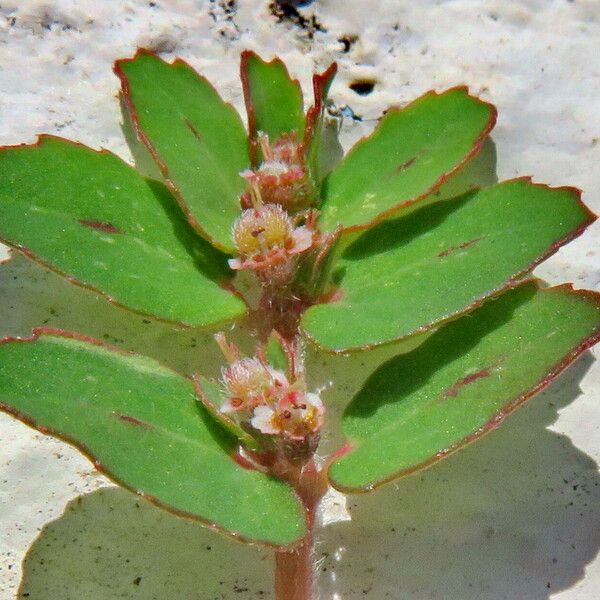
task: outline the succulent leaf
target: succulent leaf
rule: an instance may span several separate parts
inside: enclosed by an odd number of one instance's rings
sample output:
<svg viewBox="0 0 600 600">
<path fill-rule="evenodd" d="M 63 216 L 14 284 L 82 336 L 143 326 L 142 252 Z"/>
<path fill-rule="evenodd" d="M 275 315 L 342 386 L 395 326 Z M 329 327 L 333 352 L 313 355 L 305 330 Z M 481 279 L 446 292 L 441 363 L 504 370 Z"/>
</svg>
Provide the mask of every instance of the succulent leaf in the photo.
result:
<svg viewBox="0 0 600 600">
<path fill-rule="evenodd" d="M 347 250 L 337 264 L 339 287 L 331 303 L 312 306 L 304 315 L 302 325 L 308 336 L 327 350 L 338 352 L 369 347 L 402 339 L 429 331 L 443 323 L 473 309 L 484 300 L 508 287 L 565 243 L 582 232 L 595 218 L 581 202 L 579 191 L 572 188 L 550 188 L 523 178 L 509 181 L 447 201 L 433 204 L 407 216 L 387 221 L 364 233 Z"/>
<path fill-rule="evenodd" d="M 487 303 L 467 317 L 453 322 L 436 333 L 413 352 L 393 358 L 378 369 L 354 398 L 343 415 L 343 429 L 351 446 L 351 451 L 333 463 L 329 473 L 332 484 L 342 491 L 367 491 L 383 483 L 424 468 L 499 426 L 502 420 L 548 383 L 600 337 L 600 294 L 589 292 L 575 292 L 568 286 L 539 290 L 529 282 Z"/>
<path fill-rule="evenodd" d="M 257 144 L 257 137 L 259 132 L 267 134 L 272 142 L 284 135 L 294 132 L 300 140 L 304 129 L 303 96 L 298 80 L 292 80 L 285 65 L 280 59 L 276 58 L 269 62 L 265 61 L 252 51 L 244 51 L 241 56 L 241 62 L 240 71 L 248 117 L 250 138 L 256 162 Z"/>
<path fill-rule="evenodd" d="M 437 189 L 456 171 L 480 151 L 484 140 L 495 123 L 496 111 L 493 106 L 469 95 L 465 88 L 454 88 L 440 94 L 429 92 L 402 109 L 392 109 L 387 112 L 372 135 L 362 140 L 352 148 L 337 168 L 328 176 L 323 185 L 323 198 L 320 225 L 325 231 L 333 231 L 338 224 L 349 230 L 364 229 L 392 214 L 399 214 L 413 209 L 415 204 L 426 198 L 432 200 L 431 193 Z"/>
<path fill-rule="evenodd" d="M 125 353 L 90 340 L 62 332 L 37 330 L 31 339 L 5 339 L 0 342 L 0 408 L 38 429 L 75 445 L 91 459 L 98 468 L 120 484 L 171 511 L 196 519 L 239 538 L 275 545 L 288 545 L 305 533 L 304 513 L 301 503 L 289 486 L 258 471 L 245 468 L 232 458 L 236 448 L 236 441 L 208 415 L 195 396 L 192 382 L 146 357 Z"/>
<path fill-rule="evenodd" d="M 143 314 L 192 326 L 205 326 L 237 318 L 245 313 L 245 305 L 218 285 L 228 276 L 223 255 L 197 236 L 185 221 L 168 190 L 160 182 L 146 180 L 120 159 L 107 151 L 99 152 L 59 138 L 45 136 L 32 146 L 7 147 L 0 150 L 0 163 L 3 175 L 0 181 L 0 239 L 30 257 L 57 271 L 74 282 L 97 291 L 109 300 Z"/>
<path fill-rule="evenodd" d="M 158 165 L 167 184 L 178 200 L 192 226 L 216 246 L 225 251 L 233 251 L 231 227 L 240 210 L 239 198 L 247 184 L 238 174 L 249 167 L 249 153 L 247 136 L 240 117 L 231 105 L 225 103 L 210 84 L 187 64 L 179 59 L 170 65 L 147 51 L 139 51 L 134 58 L 118 61 L 114 70 L 121 80 L 125 104 L 138 137 L 147 147 Z"/>
</svg>

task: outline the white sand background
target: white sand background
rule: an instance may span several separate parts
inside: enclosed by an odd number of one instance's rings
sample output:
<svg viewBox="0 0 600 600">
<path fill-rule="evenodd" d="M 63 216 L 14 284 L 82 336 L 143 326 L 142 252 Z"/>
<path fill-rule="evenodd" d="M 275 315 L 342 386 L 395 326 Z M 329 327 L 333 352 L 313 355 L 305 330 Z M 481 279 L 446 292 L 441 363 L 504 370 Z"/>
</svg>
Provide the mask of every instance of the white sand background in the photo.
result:
<svg viewBox="0 0 600 600">
<path fill-rule="evenodd" d="M 423 92 L 463 83 L 499 107 L 499 121 L 493 135 L 498 151 L 498 176 L 533 175 L 536 181 L 580 186 L 590 207 L 600 213 L 600 2 L 596 0 L 371 0 L 321 0 L 299 10 L 304 20 L 274 17 L 266 0 L 78 0 L 0 0 L 0 144 L 33 142 L 37 133 L 50 132 L 130 157 L 119 128 L 118 83 L 110 68 L 116 58 L 130 56 L 138 46 L 152 47 L 168 59 L 180 55 L 213 81 L 226 98 L 242 109 L 238 72 L 239 51 L 251 47 L 267 57 L 278 53 L 306 87 L 312 72 L 338 60 L 340 73 L 330 93 L 337 107 L 349 106 L 359 119 L 345 118 L 342 138 L 345 146 L 372 130 L 385 106 L 404 103 Z M 352 520 L 327 525 L 318 538 L 320 599 L 439 599 L 592 600 L 600 596 L 600 474 L 600 366 L 589 352 L 548 389 L 491 435 L 432 469 L 366 496 L 348 498 Z M 13 600 L 20 584 L 22 597 L 31 600 L 195 599 L 272 598 L 269 552 L 241 546 L 201 527 L 168 515 L 111 486 L 73 449 L 0 414 L 0 600 Z M 0 267 L 0 334 L 25 333 L 35 324 L 61 325 L 165 357 L 184 368 L 200 359 L 203 336 L 173 333 L 166 327 L 147 328 L 84 291 L 77 290 L 20 257 Z M 600 289 L 598 223 L 536 271 L 552 282 L 573 281 L 577 287 Z M 338 389 L 325 395 L 347 400 L 370 367 L 316 359 L 321 380 L 336 378 Z M 376 81 L 372 94 L 360 97 L 348 85 L 364 78 Z"/>
</svg>

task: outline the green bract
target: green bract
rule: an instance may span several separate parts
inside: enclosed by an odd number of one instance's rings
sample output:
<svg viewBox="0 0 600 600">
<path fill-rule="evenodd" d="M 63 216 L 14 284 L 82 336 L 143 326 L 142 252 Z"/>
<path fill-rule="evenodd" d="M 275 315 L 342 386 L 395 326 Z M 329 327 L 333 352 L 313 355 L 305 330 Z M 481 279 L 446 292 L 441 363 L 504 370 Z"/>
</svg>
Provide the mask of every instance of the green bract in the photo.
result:
<svg viewBox="0 0 600 600">
<path fill-rule="evenodd" d="M 138 171 L 110 153 L 45 135 L 35 145 L 0 148 L 0 241 L 128 310 L 189 327 L 208 327 L 244 319 L 253 327 L 261 310 L 243 300 L 227 260 L 236 256 L 232 228 L 242 212 L 241 198 L 252 175 L 263 161 L 265 133 L 272 144 L 281 138 L 298 142 L 310 182 L 302 190 L 311 196 L 322 255 L 314 252 L 297 273 L 299 303 L 293 305 L 295 330 L 263 335 L 262 351 L 268 364 L 291 377 L 300 366 L 288 364 L 289 338 L 300 336 L 328 352 L 366 351 L 381 344 L 396 344 L 398 355 L 376 370 L 347 408 L 342 419 L 349 451 L 335 460 L 328 471 L 332 485 L 344 491 L 363 491 L 428 465 L 489 431 L 596 341 L 600 334 L 600 301 L 594 292 L 577 292 L 567 285 L 549 289 L 527 279 L 533 268 L 594 221 L 575 188 L 550 188 L 525 178 L 489 185 L 490 133 L 496 119 L 495 107 L 471 96 L 464 87 L 426 94 L 406 107 L 389 111 L 373 132 L 338 162 L 326 107 L 336 65 L 313 78 L 315 100 L 305 115 L 301 89 L 278 58 L 267 63 L 250 51 L 242 54 L 242 79 L 250 129 L 205 79 L 180 59 L 171 64 L 141 50 L 133 58 L 117 62 L 124 122 Z M 290 545 L 306 534 L 305 508 L 295 490 L 280 478 L 250 467 L 238 453 L 240 442 L 250 449 L 261 447 L 257 439 L 221 412 L 222 387 L 199 373 L 190 379 L 144 357 L 128 354 L 76 334 L 38 328 L 30 338 L 0 340 L 0 407 L 36 428 L 75 444 L 115 481 L 166 508 L 200 520 L 240 538 L 280 546 Z M 298 228 L 292 241 L 300 247 L 307 235 Z"/>
</svg>

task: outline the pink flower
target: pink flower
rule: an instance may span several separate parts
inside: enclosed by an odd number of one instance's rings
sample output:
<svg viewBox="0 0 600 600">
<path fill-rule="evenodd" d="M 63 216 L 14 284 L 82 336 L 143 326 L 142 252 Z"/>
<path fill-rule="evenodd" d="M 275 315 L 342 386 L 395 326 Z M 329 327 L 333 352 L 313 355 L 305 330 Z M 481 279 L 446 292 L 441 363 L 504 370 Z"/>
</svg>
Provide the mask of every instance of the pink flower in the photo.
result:
<svg viewBox="0 0 600 600">
<path fill-rule="evenodd" d="M 302 440 L 309 436 L 317 433 L 323 424 L 324 410 L 323 404 L 317 394 L 300 392 L 295 389 L 282 396 L 276 406 L 270 406 L 262 405 L 255 408 L 250 423 L 254 428 L 267 435 L 283 435 L 293 440 Z"/>
<path fill-rule="evenodd" d="M 296 210 L 306 207 L 310 202 L 312 194 L 312 186 L 304 162 L 302 147 L 298 142 L 295 136 L 291 134 L 283 136 L 270 145 L 267 134 L 261 134 L 260 143 L 264 161 L 256 170 L 246 170 L 239 174 L 249 182 L 249 188 L 241 197 L 242 206 L 246 208 L 254 206 L 257 198 L 262 203 L 279 204 L 290 210 Z"/>
<path fill-rule="evenodd" d="M 246 209 L 236 221 L 233 228 L 233 238 L 240 257 L 228 260 L 230 267 L 235 270 L 246 269 L 255 270 L 258 274 L 273 271 L 276 266 L 291 268 L 290 259 L 294 256 L 311 248 L 313 241 L 313 232 L 305 226 L 294 227 L 292 220 L 281 206 L 273 204 L 265 204 L 254 208 Z"/>
<path fill-rule="evenodd" d="M 241 358 L 239 349 L 232 343 L 228 343 L 224 335 L 220 333 L 215 335 L 216 340 L 230 364 L 222 370 L 222 381 L 225 400 L 220 407 L 220 411 L 229 415 L 232 420 L 248 432 L 250 427 L 266 436 L 279 436 L 284 439 L 297 441 L 318 440 L 317 435 L 323 425 L 324 407 L 318 395 L 306 392 L 303 374 L 290 366 L 289 376 L 294 379 L 291 383 L 283 372 L 274 368 L 267 363 L 264 351 L 251 358 Z"/>
</svg>

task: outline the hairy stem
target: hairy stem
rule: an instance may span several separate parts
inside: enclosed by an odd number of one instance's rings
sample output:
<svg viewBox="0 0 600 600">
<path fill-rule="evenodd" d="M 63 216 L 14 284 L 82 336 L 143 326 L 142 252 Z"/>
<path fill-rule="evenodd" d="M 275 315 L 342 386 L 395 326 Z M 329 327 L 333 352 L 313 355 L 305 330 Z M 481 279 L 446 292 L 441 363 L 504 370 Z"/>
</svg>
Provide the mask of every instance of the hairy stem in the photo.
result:
<svg viewBox="0 0 600 600">
<path fill-rule="evenodd" d="M 294 486 L 305 507 L 308 532 L 301 544 L 289 551 L 279 551 L 275 553 L 275 594 L 276 600 L 312 600 L 314 588 L 314 533 L 317 507 L 327 488 L 324 472 L 318 469 L 312 460 L 298 474 L 294 481 L 290 481 Z"/>
<path fill-rule="evenodd" d="M 299 547 L 293 550 L 284 552 L 276 552 L 275 559 L 275 594 L 277 600 L 312 600 L 313 596 L 314 576 L 313 543 L 313 533 L 312 529 Z"/>
</svg>

